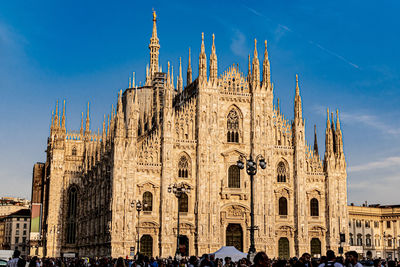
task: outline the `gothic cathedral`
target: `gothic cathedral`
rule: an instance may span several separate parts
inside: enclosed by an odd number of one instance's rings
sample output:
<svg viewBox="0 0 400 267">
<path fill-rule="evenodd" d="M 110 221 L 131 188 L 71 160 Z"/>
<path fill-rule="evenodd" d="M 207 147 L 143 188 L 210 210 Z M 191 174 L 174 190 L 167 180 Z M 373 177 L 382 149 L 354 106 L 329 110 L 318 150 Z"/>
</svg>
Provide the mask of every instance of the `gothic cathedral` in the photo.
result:
<svg viewBox="0 0 400 267">
<path fill-rule="evenodd" d="M 41 245 L 45 256 L 56 257 L 70 253 L 81 256 L 129 256 L 138 246 L 142 254 L 162 257 L 174 255 L 179 241 L 179 251 L 184 255 L 199 255 L 216 251 L 222 246 L 233 246 L 246 253 L 250 245 L 248 229 L 250 225 L 250 179 L 245 170 L 237 167 L 239 156 L 260 155 L 265 159 L 266 169 L 259 168 L 254 178 L 254 200 L 255 246 L 257 251 L 265 250 L 269 257 L 292 257 L 303 253 L 324 254 L 328 248 L 337 251 L 340 243 L 339 234 L 348 235 L 346 168 L 339 117 L 328 113 L 326 128 L 325 153 L 322 161 L 315 137 L 313 149 L 306 141 L 299 82 L 296 75 L 294 107 L 294 117 L 289 122 L 275 105 L 266 41 L 263 59 L 259 59 L 256 42 L 246 77 L 235 64 L 219 75 L 216 50 L 213 34 L 210 57 L 207 61 L 203 33 L 199 61 L 198 77 L 193 80 L 189 51 L 186 87 L 183 80 L 181 62 L 176 83 L 169 62 L 164 73 L 159 63 L 159 40 L 157 36 L 156 16 L 153 12 L 153 28 L 149 46 L 150 52 L 150 63 L 146 70 L 146 80 L 143 86 L 137 86 L 133 76 L 128 89 L 119 93 L 116 107 L 104 120 L 102 130 L 95 132 L 90 129 L 89 104 L 86 115 L 82 114 L 80 131 L 66 130 L 65 106 L 59 111 L 58 103 L 52 118 L 46 153 L 46 162 L 39 168 L 34 167 L 34 177 L 43 177 L 35 191 L 40 191 L 42 211 Z M 192 189 L 177 197 L 167 189 L 173 184 L 184 185 Z M 139 213 L 136 208 L 139 200 L 143 206 Z M 178 234 L 178 212 L 179 216 L 179 239 Z"/>
</svg>

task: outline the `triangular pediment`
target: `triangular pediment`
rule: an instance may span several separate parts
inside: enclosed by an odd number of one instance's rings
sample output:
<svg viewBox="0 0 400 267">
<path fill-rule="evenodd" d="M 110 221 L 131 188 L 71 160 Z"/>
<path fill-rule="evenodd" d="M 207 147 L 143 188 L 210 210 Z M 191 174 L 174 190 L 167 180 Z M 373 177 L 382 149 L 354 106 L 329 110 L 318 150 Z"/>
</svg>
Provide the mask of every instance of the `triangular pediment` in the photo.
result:
<svg viewBox="0 0 400 267">
<path fill-rule="evenodd" d="M 219 80 L 219 84 L 218 82 L 220 89 L 221 90 L 227 93 L 247 93 L 249 92 L 249 88 L 248 84 L 247 79 L 239 69 L 237 65 L 234 64 L 225 71 L 223 73 L 220 77 Z"/>
</svg>

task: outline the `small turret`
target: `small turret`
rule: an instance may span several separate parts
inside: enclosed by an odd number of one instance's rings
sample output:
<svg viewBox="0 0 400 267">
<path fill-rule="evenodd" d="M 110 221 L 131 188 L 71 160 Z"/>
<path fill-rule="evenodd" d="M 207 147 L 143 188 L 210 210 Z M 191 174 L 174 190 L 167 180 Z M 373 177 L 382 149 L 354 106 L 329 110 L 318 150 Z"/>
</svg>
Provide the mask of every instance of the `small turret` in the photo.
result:
<svg viewBox="0 0 400 267">
<path fill-rule="evenodd" d="M 295 123 L 299 124 L 303 123 L 302 114 L 302 108 L 300 92 L 298 81 L 298 76 L 296 73 L 296 88 L 295 97 L 294 114 L 294 119 Z"/>
<path fill-rule="evenodd" d="M 189 46 L 189 53 L 188 62 L 187 77 L 187 85 L 191 84 L 192 82 L 192 75 L 191 60 L 191 51 Z"/>
<path fill-rule="evenodd" d="M 85 135 L 91 134 L 90 133 L 90 123 L 89 108 L 89 103 L 88 101 L 87 108 L 87 113 L 85 127 Z"/>
<path fill-rule="evenodd" d="M 314 156 L 319 157 L 318 145 L 317 140 L 316 125 L 314 125 Z"/>
<path fill-rule="evenodd" d="M 214 86 L 216 86 L 217 82 L 218 71 L 217 58 L 215 46 L 215 36 L 213 33 L 212 38 L 212 51 L 210 55 L 210 83 Z"/>
<path fill-rule="evenodd" d="M 64 133 L 66 132 L 65 119 L 65 99 L 63 102 L 63 111 L 61 123 L 61 128 Z"/>
<path fill-rule="evenodd" d="M 252 66 L 252 87 L 253 91 L 258 89 L 260 84 L 260 69 L 258 56 L 257 47 L 257 41 L 255 38 L 254 43 L 254 52 Z"/>
<path fill-rule="evenodd" d="M 179 64 L 180 62 L 179 68 L 179 72 L 178 83 L 177 87 L 178 93 L 181 93 L 183 89 L 183 84 L 182 71 L 182 67 L 181 58 L 179 58 Z"/>
<path fill-rule="evenodd" d="M 263 80 L 262 82 L 263 88 L 268 89 L 270 86 L 270 65 L 268 57 L 267 45 L 267 41 L 265 39 L 265 49 L 264 53 L 263 70 Z"/>
<path fill-rule="evenodd" d="M 248 83 L 251 83 L 251 58 L 249 53 L 248 58 L 248 70 L 247 79 Z"/>
<path fill-rule="evenodd" d="M 325 160 L 327 160 L 333 153 L 333 141 L 332 134 L 331 123 L 329 117 L 329 109 L 327 109 L 327 121 L 326 128 L 325 145 Z"/>
<path fill-rule="evenodd" d="M 201 51 L 199 57 L 199 75 L 198 80 L 200 85 L 203 85 L 206 81 L 207 83 L 207 60 L 205 52 L 204 37 L 204 33 L 202 33 L 202 38 Z"/>
<path fill-rule="evenodd" d="M 84 112 L 81 112 L 81 121 L 80 134 L 83 135 L 84 131 L 84 125 L 83 127 L 84 123 Z"/>
</svg>

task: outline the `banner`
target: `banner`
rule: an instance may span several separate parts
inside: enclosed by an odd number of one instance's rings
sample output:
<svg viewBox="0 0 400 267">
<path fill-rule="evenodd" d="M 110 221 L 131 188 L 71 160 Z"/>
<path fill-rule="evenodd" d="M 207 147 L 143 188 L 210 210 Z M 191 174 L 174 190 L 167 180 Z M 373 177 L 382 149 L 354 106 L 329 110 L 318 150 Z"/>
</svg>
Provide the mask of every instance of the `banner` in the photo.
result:
<svg viewBox="0 0 400 267">
<path fill-rule="evenodd" d="M 34 203 L 32 204 L 31 217 L 31 226 L 30 233 L 32 234 L 37 233 L 40 235 L 41 230 L 42 208 L 42 204 L 38 203 Z"/>
</svg>

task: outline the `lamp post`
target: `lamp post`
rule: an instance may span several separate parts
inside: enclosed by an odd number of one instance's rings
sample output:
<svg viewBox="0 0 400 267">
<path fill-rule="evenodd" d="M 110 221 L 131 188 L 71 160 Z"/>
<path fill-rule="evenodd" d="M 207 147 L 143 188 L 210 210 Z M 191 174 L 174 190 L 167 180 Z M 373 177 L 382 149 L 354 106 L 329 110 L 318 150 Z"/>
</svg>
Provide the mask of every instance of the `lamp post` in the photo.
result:
<svg viewBox="0 0 400 267">
<path fill-rule="evenodd" d="M 179 201 L 182 196 L 186 193 L 189 194 L 191 190 L 191 186 L 183 183 L 177 184 L 173 183 L 175 184 L 170 184 L 168 188 L 168 193 L 172 193 L 177 197 L 178 201 L 178 208 L 177 227 L 177 244 L 175 256 L 176 258 L 180 258 L 179 244 L 180 230 L 180 201 Z"/>
<path fill-rule="evenodd" d="M 137 235 L 138 235 L 137 240 L 137 250 L 136 254 L 138 255 L 139 254 L 140 244 L 140 235 L 139 231 L 140 227 L 140 211 L 142 211 L 143 206 L 146 207 L 147 207 L 147 203 L 142 203 L 142 201 L 138 200 L 137 200 L 135 206 L 135 201 L 133 201 L 131 202 L 131 206 L 133 209 L 136 205 L 136 209 L 138 213 L 138 218 Z"/>
<path fill-rule="evenodd" d="M 249 159 L 246 159 L 244 155 L 240 155 L 238 162 L 237 160 L 237 165 L 240 169 L 244 169 L 245 166 L 244 161 L 246 161 L 246 171 L 250 178 L 251 193 L 250 198 L 250 209 L 251 207 L 250 215 L 251 219 L 250 234 L 250 246 L 248 254 L 249 253 L 250 257 L 254 256 L 254 255 L 256 251 L 255 247 L 254 232 L 256 228 L 254 225 L 254 190 L 253 186 L 254 182 L 254 175 L 256 175 L 257 171 L 257 165 L 261 166 L 261 170 L 266 168 L 266 164 L 265 160 L 262 155 L 257 155 L 254 161 L 253 158 L 252 154 L 250 154 Z"/>
</svg>

